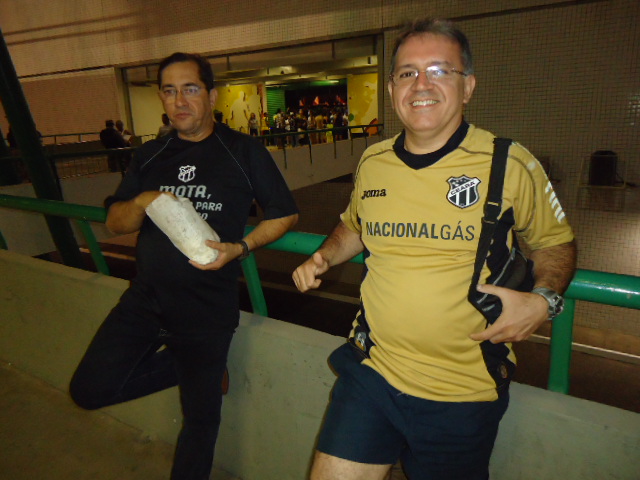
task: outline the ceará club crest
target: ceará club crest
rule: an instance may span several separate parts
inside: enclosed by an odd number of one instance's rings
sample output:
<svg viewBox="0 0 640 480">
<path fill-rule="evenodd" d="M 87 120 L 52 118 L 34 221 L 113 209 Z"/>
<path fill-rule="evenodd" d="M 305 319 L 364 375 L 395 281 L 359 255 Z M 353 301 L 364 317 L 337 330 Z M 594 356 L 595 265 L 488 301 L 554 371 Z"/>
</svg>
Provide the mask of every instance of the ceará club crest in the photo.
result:
<svg viewBox="0 0 640 480">
<path fill-rule="evenodd" d="M 194 166 L 180 166 L 179 168 L 179 172 L 178 179 L 183 182 L 185 183 L 189 182 L 195 178 L 195 173 L 196 167 Z"/>
<path fill-rule="evenodd" d="M 447 194 L 447 199 L 455 206 L 462 209 L 469 207 L 475 204 L 479 201 L 479 197 L 478 186 L 481 182 L 479 178 L 475 177 L 471 178 L 464 175 L 458 177 L 450 177 L 447 181 L 449 184 L 449 190 Z"/>
</svg>

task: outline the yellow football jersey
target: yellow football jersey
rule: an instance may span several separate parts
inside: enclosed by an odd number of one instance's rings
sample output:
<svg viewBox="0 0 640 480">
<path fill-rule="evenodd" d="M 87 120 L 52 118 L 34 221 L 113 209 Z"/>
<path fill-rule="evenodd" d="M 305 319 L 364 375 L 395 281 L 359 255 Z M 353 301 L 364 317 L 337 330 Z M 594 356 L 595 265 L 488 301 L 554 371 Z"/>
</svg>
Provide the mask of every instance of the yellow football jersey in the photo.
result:
<svg viewBox="0 0 640 480">
<path fill-rule="evenodd" d="M 486 328 L 486 320 L 466 299 L 473 271 L 490 171 L 494 135 L 471 125 L 462 141 L 450 151 L 430 165 L 419 168 L 399 156 L 401 135 L 374 145 L 365 151 L 356 172 L 354 189 L 349 206 L 341 217 L 347 227 L 360 234 L 365 248 L 365 274 L 361 287 L 361 312 L 371 330 L 371 339 L 375 344 L 366 363 L 383 375 L 389 383 L 404 393 L 438 401 L 487 401 L 497 398 L 496 383 L 488 372 L 484 350 L 468 336 Z M 573 240 L 573 234 L 551 185 L 538 161 L 524 148 L 515 143 L 510 147 L 505 178 L 502 209 L 491 252 L 504 257 L 512 247 L 512 228 L 534 249 L 559 245 Z M 496 346 L 498 354 L 515 363 L 509 343 Z M 485 283 L 491 272 L 485 264 L 479 283 Z"/>
</svg>

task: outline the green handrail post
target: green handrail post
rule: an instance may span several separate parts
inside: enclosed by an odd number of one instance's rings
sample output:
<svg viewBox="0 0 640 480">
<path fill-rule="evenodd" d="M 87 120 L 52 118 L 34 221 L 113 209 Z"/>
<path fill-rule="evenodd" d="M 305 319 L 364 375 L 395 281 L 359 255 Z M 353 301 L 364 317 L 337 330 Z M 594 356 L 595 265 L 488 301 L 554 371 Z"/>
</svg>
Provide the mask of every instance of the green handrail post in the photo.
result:
<svg viewBox="0 0 640 480">
<path fill-rule="evenodd" d="M 252 252 L 248 257 L 241 262 L 243 272 L 246 282 L 250 299 L 254 313 L 267 317 L 268 313 L 266 302 L 259 275 L 255 256 Z"/>
<path fill-rule="evenodd" d="M 77 219 L 76 222 L 84 237 L 95 265 L 98 272 L 108 276 L 110 275 L 110 271 L 103 254 L 90 225 L 85 219 Z"/>
<path fill-rule="evenodd" d="M 303 254 L 310 255 L 320 247 L 326 237 L 325 235 L 299 232 L 288 232 L 277 240 L 265 246 L 264 248 Z M 243 273 L 246 281 L 251 303 L 255 313 L 268 317 L 266 302 L 262 288 L 255 256 L 252 254 L 242 262 Z M 357 263 L 363 263 L 363 255 L 360 254 L 349 261 Z M 255 228 L 254 226 L 245 226 L 245 236 Z"/>
<path fill-rule="evenodd" d="M 548 390 L 565 394 L 569 394 L 570 376 L 570 365 L 572 353 L 573 329 L 576 300 L 566 298 L 564 312 L 553 320 L 550 348 L 550 362 L 548 384 L 547 386 Z"/>
</svg>

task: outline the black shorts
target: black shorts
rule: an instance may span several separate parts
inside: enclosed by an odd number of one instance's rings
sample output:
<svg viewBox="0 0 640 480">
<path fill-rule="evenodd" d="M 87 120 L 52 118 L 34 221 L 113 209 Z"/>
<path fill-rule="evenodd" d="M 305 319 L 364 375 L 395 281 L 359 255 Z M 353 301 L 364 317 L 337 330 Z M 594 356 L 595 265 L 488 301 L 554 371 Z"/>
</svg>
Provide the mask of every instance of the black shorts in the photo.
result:
<svg viewBox="0 0 640 480">
<path fill-rule="evenodd" d="M 487 402 L 437 402 L 407 395 L 392 387 L 383 377 L 370 367 L 361 364 L 362 356 L 349 344 L 345 344 L 332 353 L 329 361 L 338 374 L 324 423 L 319 437 L 317 449 L 326 454 L 360 463 L 377 464 L 394 464 L 400 459 L 410 480 L 488 480 L 488 466 L 500 421 L 508 405 L 508 390 L 503 391 L 498 400 Z"/>
</svg>

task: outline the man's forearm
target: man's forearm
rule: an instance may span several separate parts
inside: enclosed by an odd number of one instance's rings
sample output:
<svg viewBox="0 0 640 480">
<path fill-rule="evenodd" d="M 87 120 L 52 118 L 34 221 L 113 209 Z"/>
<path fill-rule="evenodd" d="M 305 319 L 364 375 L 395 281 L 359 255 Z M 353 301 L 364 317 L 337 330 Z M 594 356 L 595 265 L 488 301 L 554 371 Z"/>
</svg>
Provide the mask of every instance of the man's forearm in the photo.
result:
<svg viewBox="0 0 640 480">
<path fill-rule="evenodd" d="M 318 251 L 330 267 L 340 264 L 349 260 L 364 250 L 364 246 L 359 234 L 351 230 L 341 221 L 339 223 L 318 250 Z"/>
<path fill-rule="evenodd" d="M 113 233 L 120 234 L 126 234 L 135 232 L 139 230 L 146 214 L 145 210 L 137 206 L 133 200 L 128 201 L 123 201 L 115 203 L 109 208 L 106 223 L 107 228 Z"/>
<path fill-rule="evenodd" d="M 534 274 L 536 287 L 547 287 L 557 292 L 562 293 L 566 290 L 574 274 L 576 266 L 576 245 L 574 241 L 568 243 L 552 247 L 545 248 L 533 251 L 530 256 L 535 265 L 535 269 Z"/>
<path fill-rule="evenodd" d="M 364 249 L 359 233 L 352 231 L 341 221 L 317 251 L 294 271 L 292 278 L 298 289 L 302 292 L 318 288 L 322 282 L 318 277 L 325 273 L 331 267 L 349 260 Z"/>
<path fill-rule="evenodd" d="M 276 240 L 282 236 L 297 223 L 298 215 L 294 214 L 286 217 L 261 221 L 244 239 L 251 251 L 270 243 Z"/>
<path fill-rule="evenodd" d="M 146 215 L 146 207 L 162 193 L 158 191 L 147 191 L 130 200 L 117 202 L 110 206 L 107 216 L 106 223 L 107 228 L 112 232 L 118 234 L 126 234 L 135 232 L 139 230 Z"/>
</svg>

